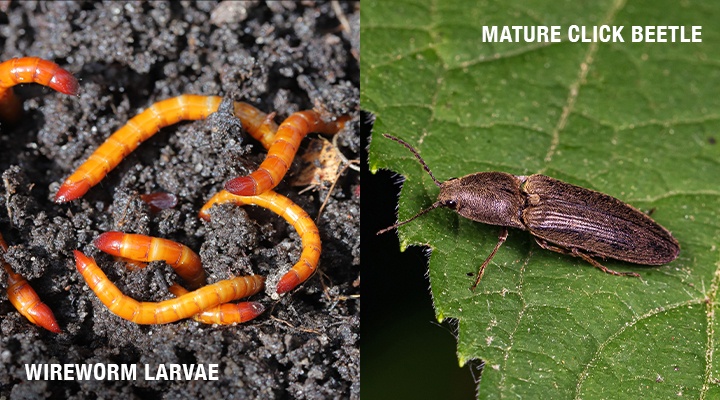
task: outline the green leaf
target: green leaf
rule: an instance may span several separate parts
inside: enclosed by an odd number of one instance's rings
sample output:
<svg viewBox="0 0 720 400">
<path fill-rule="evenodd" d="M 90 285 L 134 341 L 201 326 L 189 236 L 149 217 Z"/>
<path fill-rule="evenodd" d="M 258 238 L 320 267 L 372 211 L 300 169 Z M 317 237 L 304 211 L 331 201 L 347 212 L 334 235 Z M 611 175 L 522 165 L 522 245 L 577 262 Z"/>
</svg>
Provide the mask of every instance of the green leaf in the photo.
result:
<svg viewBox="0 0 720 400">
<path fill-rule="evenodd" d="M 720 30 L 715 16 L 720 15 L 720 3 L 663 1 L 531 2 L 419 1 L 362 1 L 361 104 L 376 115 L 369 158 L 370 169 L 387 168 L 406 176 L 399 204 L 399 220 L 406 219 L 433 203 L 439 190 L 408 150 L 378 134 L 387 132 L 413 143 L 440 181 L 480 171 L 503 171 L 518 175 L 541 173 L 614 196 L 642 210 L 654 209 L 653 219 L 670 230 L 683 248 L 678 259 L 666 266 L 648 267 L 606 260 L 602 264 L 614 270 L 640 272 L 642 279 L 610 276 L 575 258 L 540 249 L 528 233 L 513 229 L 487 270 L 475 294 L 469 290 L 475 272 L 497 241 L 498 228 L 469 221 L 446 209 L 435 210 L 399 229 L 401 246 L 426 245 L 432 249 L 429 272 L 437 319 L 453 318 L 459 321 L 458 356 L 461 365 L 474 358 L 486 362 L 480 387 L 481 397 L 575 398 L 714 398 L 720 395 L 720 357 L 714 354 L 720 341 L 717 300 L 720 277 L 720 184 Z M 562 25 L 564 30 L 570 25 L 623 25 L 626 43 L 481 43 L 483 25 Z M 702 43 L 629 43 L 631 25 L 702 25 Z"/>
</svg>

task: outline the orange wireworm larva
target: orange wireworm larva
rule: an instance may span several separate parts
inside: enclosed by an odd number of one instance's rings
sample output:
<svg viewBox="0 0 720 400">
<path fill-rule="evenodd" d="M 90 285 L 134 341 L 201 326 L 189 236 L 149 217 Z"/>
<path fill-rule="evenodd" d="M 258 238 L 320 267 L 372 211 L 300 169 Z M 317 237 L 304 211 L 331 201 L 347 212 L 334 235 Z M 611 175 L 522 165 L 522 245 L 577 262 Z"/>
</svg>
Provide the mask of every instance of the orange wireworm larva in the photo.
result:
<svg viewBox="0 0 720 400">
<path fill-rule="evenodd" d="M 0 63 L 0 118 L 10 121 L 16 121 L 21 110 L 20 100 L 15 96 L 11 88 L 16 85 L 26 83 L 37 83 L 51 88 L 59 92 L 70 95 L 76 95 L 80 87 L 75 77 L 55 63 L 36 57 L 16 58 Z"/>
<path fill-rule="evenodd" d="M 51 309 L 42 301 L 26 279 L 19 274 L 15 273 L 9 264 L 0 259 L 8 276 L 8 285 L 7 292 L 8 298 L 13 306 L 26 318 L 32 323 L 42 327 L 54 333 L 61 333 L 61 330 L 57 322 Z M 0 234 L 0 246 L 4 252 L 8 250 L 8 246 Z"/>
<path fill-rule="evenodd" d="M 201 288 L 173 299 L 157 302 L 139 302 L 123 294 L 105 275 L 92 258 L 88 257 L 79 251 L 74 250 L 76 266 L 88 285 L 95 293 L 103 304 L 107 306 L 109 310 L 120 317 L 138 324 L 165 324 L 191 317 L 207 309 L 257 293 L 263 288 L 264 277 L 258 275 L 239 277 L 224 280 Z"/>
<path fill-rule="evenodd" d="M 268 150 L 268 155 L 257 170 L 247 176 L 232 179 L 225 184 L 225 189 L 236 195 L 248 196 L 260 194 L 277 186 L 289 169 L 301 141 L 308 133 L 315 132 L 327 134 L 334 134 L 340 131 L 349 117 L 345 116 L 339 118 L 335 121 L 325 122 L 316 111 L 301 111 L 290 115 L 279 127 L 272 140 L 272 144 Z"/>
<path fill-rule="evenodd" d="M 184 120 L 191 120 L 204 119 L 210 114 L 216 111 L 221 101 L 221 97 L 211 96 L 183 95 L 155 103 L 141 113 L 131 119 L 122 127 L 114 133 L 69 177 L 64 181 L 55 196 L 55 203 L 67 202 L 79 198 L 106 176 L 113 169 L 132 151 L 162 128 Z"/>
<path fill-rule="evenodd" d="M 274 113 L 269 115 L 261 111 L 248 103 L 240 102 L 234 102 L 234 113 L 237 118 L 241 120 L 243 128 L 255 139 L 259 141 L 268 150 L 273 143 L 278 127 L 273 120 Z"/>
<path fill-rule="evenodd" d="M 134 117 L 124 126 L 111 135 L 74 173 L 63 182 L 55 196 L 55 202 L 60 203 L 71 201 L 80 197 L 101 180 L 120 163 L 122 159 L 162 128 L 180 121 L 202 119 L 216 111 L 222 99 L 216 96 L 183 95 L 155 103 L 146 110 Z M 228 182 L 231 187 L 248 194 L 260 193 L 277 185 L 287 171 L 302 139 L 307 133 L 314 132 L 333 134 L 340 131 L 349 117 L 345 116 L 334 122 L 324 122 L 315 111 L 304 111 L 293 114 L 279 127 L 272 121 L 272 114 L 269 115 L 246 103 L 234 102 L 234 111 L 248 133 L 268 149 L 268 156 L 259 169 L 249 176 L 237 178 Z"/>
<path fill-rule="evenodd" d="M 200 260 L 194 252 L 181 244 L 165 239 L 160 239 L 142 235 L 131 235 L 118 232 L 106 232 L 95 240 L 96 247 L 105 252 L 122 258 L 129 262 L 125 265 L 130 269 L 136 269 L 140 263 L 143 269 L 146 265 L 144 262 L 162 259 L 169 263 L 187 281 L 195 280 L 198 284 L 203 283 L 193 277 L 197 275 L 197 271 L 182 271 L 176 266 L 190 264 L 200 269 Z M 203 311 L 193 316 L 196 321 L 209 324 L 230 324 L 247 322 L 263 313 L 265 308 L 260 302 L 242 302 L 236 304 L 226 303 Z M 176 254 L 179 248 L 181 254 L 177 256 L 177 261 L 169 262 L 168 259 L 175 259 L 175 256 L 167 257 L 147 256 L 151 253 L 156 253 L 164 249 Z M 186 289 L 176 283 L 169 287 L 169 291 L 178 297 L 189 293 Z M 189 272 L 191 279 L 186 278 Z M 148 250 L 154 246 L 155 250 Z M 183 261 L 183 259 L 190 259 L 190 261 Z M 202 278 L 204 282 L 204 271 Z"/>
<path fill-rule="evenodd" d="M 227 303 L 207 309 L 193 316 L 196 321 L 207 324 L 217 324 L 226 325 L 246 322 L 251 320 L 262 314 L 265 308 L 260 302 L 241 302 L 239 303 Z M 188 291 L 179 285 L 175 284 L 168 287 L 171 293 L 178 297 L 188 293 Z"/>
<path fill-rule="evenodd" d="M 205 282 L 206 276 L 199 257 L 193 250 L 179 243 L 165 239 L 136 234 L 130 234 L 114 231 L 102 233 L 94 242 L 96 247 L 106 253 L 116 256 L 144 262 L 159 261 L 166 261 L 191 287 L 196 288 L 202 286 Z"/>
<path fill-rule="evenodd" d="M 304 210 L 287 198 L 270 190 L 259 195 L 251 196 L 238 196 L 226 191 L 221 191 L 211 198 L 201 209 L 199 216 L 208 221 L 210 217 L 209 210 L 215 204 L 233 203 L 239 205 L 256 205 L 270 210 L 281 216 L 295 228 L 301 239 L 303 248 L 299 261 L 281 278 L 277 286 L 276 293 L 281 294 L 290 291 L 309 278 L 316 270 L 321 252 L 321 242 L 318 230 L 312 219 Z"/>
</svg>

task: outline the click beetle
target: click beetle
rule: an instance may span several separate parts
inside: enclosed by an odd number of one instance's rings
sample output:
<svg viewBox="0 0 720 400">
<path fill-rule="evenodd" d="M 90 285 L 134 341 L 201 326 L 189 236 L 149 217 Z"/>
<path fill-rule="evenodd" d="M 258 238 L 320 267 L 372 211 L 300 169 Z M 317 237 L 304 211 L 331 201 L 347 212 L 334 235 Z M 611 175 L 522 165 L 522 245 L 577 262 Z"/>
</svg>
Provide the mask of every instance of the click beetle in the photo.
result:
<svg viewBox="0 0 720 400">
<path fill-rule="evenodd" d="M 508 227 L 529 231 L 541 248 L 581 258 L 602 271 L 614 275 L 639 277 L 638 273 L 613 271 L 601 264 L 592 257 L 610 258 L 642 265 L 663 265 L 676 259 L 681 248 L 670 232 L 639 210 L 609 195 L 574 185 L 543 175 L 518 176 L 502 172 L 479 172 L 441 182 L 437 180 L 416 149 L 402 139 L 386 134 L 382 135 L 401 144 L 412 152 L 440 190 L 437 201 L 410 218 L 377 232 L 378 235 L 405 224 L 436 208 L 450 208 L 461 216 L 474 221 L 502 227 L 497 244 L 481 266 L 471 290 L 477 287 L 487 266 L 508 236 Z"/>
</svg>

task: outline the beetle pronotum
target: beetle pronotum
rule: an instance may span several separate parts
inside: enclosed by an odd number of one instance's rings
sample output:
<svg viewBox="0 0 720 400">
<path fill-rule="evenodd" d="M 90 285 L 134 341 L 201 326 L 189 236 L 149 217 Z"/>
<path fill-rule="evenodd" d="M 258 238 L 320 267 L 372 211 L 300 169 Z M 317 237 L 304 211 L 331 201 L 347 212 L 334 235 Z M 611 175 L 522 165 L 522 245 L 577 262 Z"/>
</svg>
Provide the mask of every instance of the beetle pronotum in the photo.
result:
<svg viewBox="0 0 720 400">
<path fill-rule="evenodd" d="M 436 208 L 446 207 L 471 220 L 502 227 L 497 244 L 480 267 L 472 289 L 476 288 L 487 266 L 508 235 L 507 226 L 529 231 L 534 237 L 539 246 L 545 249 L 582 258 L 593 266 L 608 274 L 639 277 L 638 273 L 612 271 L 596 261 L 593 257 L 606 257 L 642 265 L 661 265 L 676 260 L 680 247 L 669 231 L 635 208 L 609 195 L 570 184 L 542 175 L 517 176 L 502 172 L 480 172 L 441 182 L 435 178 L 430 169 L 417 151 L 409 143 L 390 135 L 382 134 L 387 138 L 400 143 L 412 152 L 440 190 L 437 201 L 410 218 L 382 230 L 378 234 L 397 228 Z"/>
<path fill-rule="evenodd" d="M 157 302 L 139 302 L 123 294 L 105 275 L 92 258 L 88 257 L 76 249 L 74 252 L 77 268 L 90 288 L 110 311 L 122 318 L 140 324 L 165 324 L 191 317 L 203 311 L 231 301 L 258 293 L 262 289 L 264 282 L 264 277 L 257 275 L 238 277 L 221 281 L 201 288 L 173 299 Z"/>
<path fill-rule="evenodd" d="M 231 203 L 239 205 L 256 205 L 270 210 L 278 214 L 294 227 L 301 239 L 303 249 L 298 261 L 280 280 L 275 291 L 280 294 L 290 291 L 309 278 L 316 271 L 321 251 L 321 242 L 318 229 L 310 216 L 300 207 L 287 198 L 271 190 L 256 196 L 238 196 L 223 190 L 208 200 L 199 213 L 200 217 L 206 220 L 210 218 L 209 210 L 214 205 L 218 204 Z"/>
<path fill-rule="evenodd" d="M 0 63 L 0 118 L 11 121 L 16 120 L 21 108 L 20 100 L 13 93 L 12 87 L 19 84 L 30 83 L 37 83 L 51 88 L 59 92 L 70 95 L 77 95 L 79 88 L 79 84 L 72 74 L 50 61 L 35 57 L 16 58 Z"/>
</svg>

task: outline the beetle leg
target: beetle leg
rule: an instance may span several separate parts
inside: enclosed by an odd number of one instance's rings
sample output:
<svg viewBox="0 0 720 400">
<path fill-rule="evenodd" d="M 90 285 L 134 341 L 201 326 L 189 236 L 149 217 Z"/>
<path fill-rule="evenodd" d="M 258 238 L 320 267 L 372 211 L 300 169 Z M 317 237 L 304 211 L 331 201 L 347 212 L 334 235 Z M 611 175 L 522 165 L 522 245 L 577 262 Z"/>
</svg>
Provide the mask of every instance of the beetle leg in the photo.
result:
<svg viewBox="0 0 720 400">
<path fill-rule="evenodd" d="M 608 274 L 619 276 L 641 277 L 638 273 L 632 272 L 619 272 L 608 268 L 604 266 L 587 254 L 577 249 L 568 249 L 552 245 L 546 241 L 538 238 L 534 238 L 541 248 L 563 254 L 567 254 L 581 258 L 593 266 Z"/>
<path fill-rule="evenodd" d="M 502 227 L 498 239 L 498 241 L 493 250 L 480 267 L 478 272 L 477 277 L 472 287 L 471 286 L 471 291 L 474 291 L 479 283 L 486 267 L 495 255 L 500 246 L 505 242 L 508 236 L 508 232 L 507 227 Z"/>
<path fill-rule="evenodd" d="M 631 272 L 619 272 L 608 268 L 604 266 L 594 259 L 588 255 L 578 251 L 577 249 L 573 249 L 572 254 L 579 257 L 583 259 L 595 267 L 606 273 L 613 275 L 619 276 L 623 276 L 640 277 L 639 273 Z"/>
</svg>

